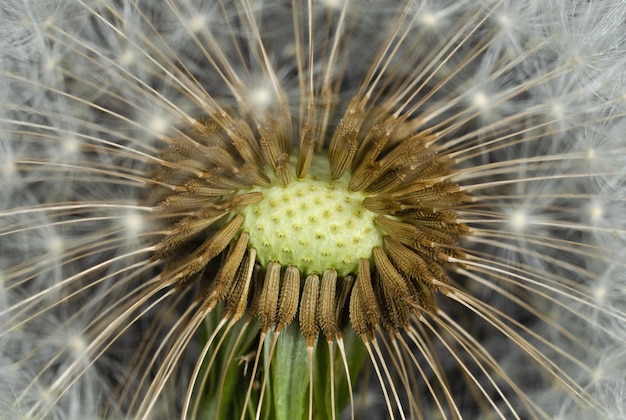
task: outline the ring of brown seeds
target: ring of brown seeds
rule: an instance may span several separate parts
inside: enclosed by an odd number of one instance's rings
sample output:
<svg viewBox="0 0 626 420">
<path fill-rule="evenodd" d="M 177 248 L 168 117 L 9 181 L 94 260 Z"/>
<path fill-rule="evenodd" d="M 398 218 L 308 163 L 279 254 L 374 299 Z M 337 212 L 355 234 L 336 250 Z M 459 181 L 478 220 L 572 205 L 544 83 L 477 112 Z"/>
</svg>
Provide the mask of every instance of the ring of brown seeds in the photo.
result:
<svg viewBox="0 0 626 420">
<path fill-rule="evenodd" d="M 431 132 L 409 133 L 408 122 L 378 113 L 367 114 L 354 100 L 332 134 L 315 132 L 302 128 L 298 153 L 291 150 L 293 134 L 288 110 L 261 117 L 220 114 L 196 121 L 183 138 L 168 138 L 171 147 L 161 153 L 163 164 L 154 174 L 155 184 L 148 198 L 163 233 L 153 258 L 165 261 L 162 281 L 179 286 L 198 284 L 196 303 L 204 316 L 222 302 L 227 308 L 224 319 L 233 322 L 245 316 L 259 321 L 262 343 L 270 328 L 276 334 L 273 347 L 282 328 L 297 321 L 309 349 L 309 370 L 312 370 L 312 349 L 320 330 L 329 342 L 339 341 L 349 323 L 367 346 L 375 340 L 377 329 L 394 335 L 405 330 L 421 311 L 436 311 L 435 295 L 448 283 L 445 267 L 449 262 L 465 258 L 456 241 L 471 230 L 457 219 L 454 207 L 469 199 L 462 189 L 449 179 L 449 163 L 445 154 L 439 154 Z M 332 137 L 325 158 L 323 146 L 325 136 Z M 261 353 L 257 351 L 254 371 Z"/>
</svg>

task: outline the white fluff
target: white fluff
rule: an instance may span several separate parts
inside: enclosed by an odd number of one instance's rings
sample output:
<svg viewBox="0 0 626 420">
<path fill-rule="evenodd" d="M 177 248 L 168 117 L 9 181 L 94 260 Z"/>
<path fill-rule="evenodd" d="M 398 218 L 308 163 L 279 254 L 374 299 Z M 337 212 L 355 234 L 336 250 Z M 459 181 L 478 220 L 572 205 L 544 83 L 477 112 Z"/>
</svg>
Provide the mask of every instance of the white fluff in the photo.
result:
<svg viewBox="0 0 626 420">
<path fill-rule="evenodd" d="M 244 104 L 256 113 L 276 106 L 276 83 L 284 89 L 295 117 L 302 105 L 291 10 L 281 1 L 220 2 L 187 0 L 159 1 L 3 0 L 0 10 L 0 326 L 0 411 L 18 417 L 84 418 L 101 413 L 124 416 L 125 405 L 118 406 L 113 390 L 132 366 L 133 348 L 141 341 L 151 314 L 131 323 L 123 308 L 140 299 L 139 287 L 158 278 L 158 264 L 149 260 L 150 208 L 142 206 L 143 179 L 158 162 L 163 137 L 177 134 L 179 125 L 215 111 Z M 452 115 L 480 133 L 464 140 L 462 130 L 442 141 L 457 162 L 454 180 L 467 189 L 476 202 L 459 210 L 459 216 L 478 232 L 462 244 L 467 251 L 483 257 L 483 278 L 470 265 L 455 274 L 468 279 L 465 287 L 478 298 L 514 317 L 520 314 L 505 294 L 521 292 L 502 277 L 519 282 L 543 320 L 528 322 L 532 331 L 521 332 L 549 362 L 556 364 L 575 390 L 584 389 L 609 419 L 625 417 L 626 287 L 624 256 L 626 245 L 626 3 L 619 0 L 590 1 L 530 0 L 436 1 L 414 0 L 408 9 L 407 37 L 391 55 L 386 73 L 402 78 L 424 64 L 424 73 L 405 96 L 388 91 L 390 108 L 410 98 L 408 108 L 441 84 L 411 115 L 432 127 Z M 328 15 L 335 19 L 344 9 L 351 27 L 339 37 L 337 57 L 329 57 L 335 37 L 316 32 L 313 74 L 316 83 L 341 81 L 342 92 L 332 99 L 343 107 L 355 92 L 404 7 L 404 2 L 328 1 L 320 3 L 312 16 L 320 28 Z M 586 418 L 585 406 L 564 385 L 536 375 L 526 379 L 528 358 L 515 344 L 484 324 L 485 347 L 548 417 Z M 163 391 L 158 409 L 163 416 L 176 415 L 197 350 L 193 344 L 182 360 L 178 383 Z M 488 142 L 496 131 L 509 129 L 499 123 L 524 115 L 516 121 L 528 129 L 498 144 Z M 448 58 L 436 55 L 456 33 L 464 33 L 473 41 Z M 464 67 L 463 58 L 485 37 L 493 39 L 477 60 Z M 486 23 L 474 34 L 463 23 L 484 18 Z M 262 61 L 256 31 L 260 34 L 272 77 Z M 122 329 L 128 327 L 117 341 L 98 341 Z M 256 26 L 251 25 L 242 7 L 248 3 Z M 523 416 L 524 408 L 512 394 L 513 403 Z M 426 410 L 437 410 L 425 396 Z"/>
</svg>

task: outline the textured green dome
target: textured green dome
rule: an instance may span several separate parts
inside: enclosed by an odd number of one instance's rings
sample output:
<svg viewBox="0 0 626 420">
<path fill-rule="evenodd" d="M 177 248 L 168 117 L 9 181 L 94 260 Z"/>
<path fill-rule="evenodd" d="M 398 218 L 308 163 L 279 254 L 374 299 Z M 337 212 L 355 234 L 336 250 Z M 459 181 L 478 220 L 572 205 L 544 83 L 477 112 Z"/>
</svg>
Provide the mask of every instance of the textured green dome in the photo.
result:
<svg viewBox="0 0 626 420">
<path fill-rule="evenodd" d="M 263 193 L 263 199 L 258 203 L 248 206 L 241 213 L 246 218 L 241 228 L 250 234 L 250 246 L 256 248 L 258 261 L 265 266 L 272 260 L 276 260 L 282 265 L 293 265 L 298 267 L 301 273 L 308 274 L 313 272 L 322 273 L 325 269 L 334 268 L 341 277 L 356 271 L 360 257 L 371 259 L 372 247 L 382 245 L 382 234 L 373 222 L 376 214 L 363 207 L 362 202 L 365 197 L 362 193 L 348 191 L 349 174 L 338 180 L 331 180 L 326 161 L 320 158 L 315 158 L 308 176 L 302 179 L 294 179 L 288 186 L 276 185 L 265 188 L 254 188 Z"/>
</svg>

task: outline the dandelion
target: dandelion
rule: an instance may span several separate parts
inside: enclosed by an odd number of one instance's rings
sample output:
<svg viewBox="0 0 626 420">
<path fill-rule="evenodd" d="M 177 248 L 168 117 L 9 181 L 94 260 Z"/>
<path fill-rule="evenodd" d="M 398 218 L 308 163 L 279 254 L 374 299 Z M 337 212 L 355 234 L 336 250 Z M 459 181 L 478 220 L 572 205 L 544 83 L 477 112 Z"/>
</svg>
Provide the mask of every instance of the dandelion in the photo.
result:
<svg viewBox="0 0 626 420">
<path fill-rule="evenodd" d="M 391 418 L 474 417 L 529 418 L 613 418 L 624 416 L 623 354 L 626 349 L 624 186 L 626 156 L 624 106 L 626 8 L 622 2 L 448 1 L 234 1 L 169 0 L 164 2 L 70 0 L 2 3 L 0 170 L 3 182 L 0 216 L 0 400 L 3 411 L 16 418 L 362 418 L 367 413 Z"/>
</svg>

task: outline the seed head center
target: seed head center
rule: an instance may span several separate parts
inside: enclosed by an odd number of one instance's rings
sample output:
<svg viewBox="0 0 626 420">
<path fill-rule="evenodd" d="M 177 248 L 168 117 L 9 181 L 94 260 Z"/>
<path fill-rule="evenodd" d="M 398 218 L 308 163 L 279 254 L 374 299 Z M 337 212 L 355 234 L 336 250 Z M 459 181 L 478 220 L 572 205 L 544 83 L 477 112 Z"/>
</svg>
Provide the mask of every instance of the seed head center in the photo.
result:
<svg viewBox="0 0 626 420">
<path fill-rule="evenodd" d="M 249 245 L 257 249 L 257 258 L 264 267 L 271 261 L 277 261 L 283 266 L 294 265 L 304 274 L 321 273 L 330 268 L 334 268 L 340 277 L 357 272 L 359 258 L 366 258 L 372 260 L 372 247 L 382 246 L 383 241 L 382 234 L 374 223 L 375 214 L 363 207 L 362 202 L 365 197 L 362 193 L 348 191 L 348 176 L 332 181 L 329 174 L 324 175 L 312 168 L 307 176 L 301 179 L 295 179 L 287 186 L 277 185 L 256 190 L 263 192 L 263 200 L 240 211 L 245 218 L 241 229 L 250 233 Z M 313 164 L 322 164 L 314 159 Z"/>
</svg>

